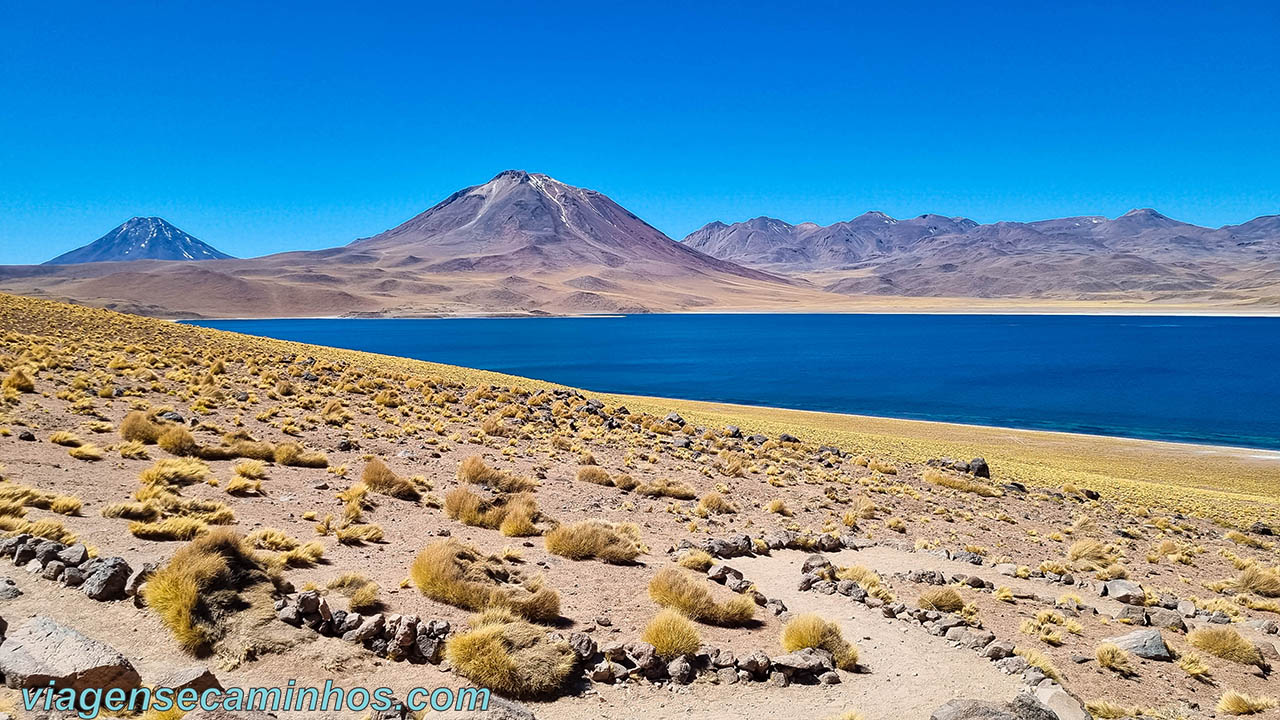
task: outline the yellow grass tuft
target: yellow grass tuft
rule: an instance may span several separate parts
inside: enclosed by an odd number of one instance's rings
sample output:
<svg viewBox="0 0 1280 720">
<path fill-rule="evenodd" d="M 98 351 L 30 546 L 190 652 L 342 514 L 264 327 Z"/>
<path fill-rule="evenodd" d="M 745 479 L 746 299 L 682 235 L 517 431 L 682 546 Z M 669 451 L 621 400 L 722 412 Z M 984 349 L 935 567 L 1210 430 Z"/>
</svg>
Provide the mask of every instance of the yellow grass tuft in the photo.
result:
<svg viewBox="0 0 1280 720">
<path fill-rule="evenodd" d="M 844 639 L 838 624 L 827 621 L 814 613 L 797 615 L 785 625 L 781 640 L 782 648 L 789 653 L 806 647 L 821 649 L 831 653 L 835 659 L 837 667 L 851 671 L 857 669 L 858 649 Z"/>
<path fill-rule="evenodd" d="M 1133 657 L 1127 652 L 1115 644 L 1109 643 L 1103 643 L 1096 648 L 1095 657 L 1100 666 L 1125 677 L 1136 675 Z"/>
<path fill-rule="evenodd" d="M 639 528 L 634 524 L 616 524 L 598 520 L 588 520 L 566 525 L 561 525 L 548 532 L 545 539 L 546 548 L 551 553 L 575 560 L 595 558 L 614 564 L 630 563 L 640 554 L 639 541 Z"/>
<path fill-rule="evenodd" d="M 265 571 L 239 536 L 228 530 L 215 530 L 178 550 L 167 565 L 155 573 L 143 587 L 143 594 L 148 606 L 172 632 L 182 648 L 193 653 L 205 652 L 221 636 L 223 617 L 242 603 L 236 592 L 267 580 Z"/>
<path fill-rule="evenodd" d="M 918 600 L 918 607 L 927 610 L 934 610 L 942 612 L 956 612 L 962 609 L 965 603 L 961 595 L 954 588 L 946 587 L 924 589 Z"/>
<path fill-rule="evenodd" d="M 400 499 L 415 501 L 420 499 L 420 493 L 414 484 L 410 481 L 397 475 L 379 458 L 373 458 L 366 465 L 362 474 L 361 479 L 372 491 Z"/>
<path fill-rule="evenodd" d="M 934 469 L 929 469 L 924 472 L 923 477 L 925 481 L 938 486 L 975 494 L 985 497 L 999 497 L 1004 494 L 1001 490 L 990 485 L 980 482 Z"/>
<path fill-rule="evenodd" d="M 158 522 L 135 521 L 130 523 L 129 532 L 139 539 L 161 541 L 191 540 L 207 529 L 207 525 L 203 520 L 181 516 L 168 518 Z"/>
<path fill-rule="evenodd" d="M 591 483 L 606 486 L 613 486 L 614 482 L 607 471 L 597 466 L 591 465 L 580 467 L 576 476 L 578 481 Z"/>
<path fill-rule="evenodd" d="M 657 573 L 649 584 L 649 596 L 660 605 L 677 609 L 693 620 L 722 626 L 739 626 L 750 622 L 754 617 L 756 605 L 748 595 L 737 595 L 722 604 L 714 600 L 708 583 L 695 578 L 676 567 L 667 567 Z"/>
<path fill-rule="evenodd" d="M 500 694 L 519 699 L 545 697 L 553 695 L 565 685 L 577 664 L 577 658 L 566 642 L 550 638 L 544 630 L 520 619 L 499 613 L 485 613 L 472 619 L 470 630 L 451 636 L 446 645 L 446 657 L 459 675 L 478 685 Z"/>
<path fill-rule="evenodd" d="M 641 637 L 643 641 L 653 645 L 658 655 L 667 661 L 682 655 L 691 655 L 697 652 L 702 641 L 696 627 L 683 613 L 671 608 L 664 608 L 646 626 Z"/>
<path fill-rule="evenodd" d="M 1193 647 L 1220 658 L 1243 665 L 1256 666 L 1265 670 L 1268 666 L 1260 651 L 1232 627 L 1208 625 L 1196 628 L 1187 635 L 1186 639 Z"/>
<path fill-rule="evenodd" d="M 548 622 L 559 617 L 560 606 L 558 593 L 542 586 L 537 580 L 523 581 L 501 558 L 482 555 L 472 547 L 450 540 L 430 544 L 418 554 L 410 568 L 410 577 L 421 592 L 432 599 L 469 610 L 483 610 L 489 608 L 504 608 L 531 621 Z"/>
<path fill-rule="evenodd" d="M 515 493 L 533 490 L 537 486 L 533 481 L 487 466 L 480 456 L 469 456 L 460 463 L 457 475 L 459 480 L 465 483 L 482 485 L 497 492 L 506 493 Z"/>
<path fill-rule="evenodd" d="M 1271 697 L 1259 696 L 1254 696 L 1228 689 L 1221 697 L 1216 706 L 1216 710 L 1231 715 L 1246 715 L 1259 713 L 1280 706 L 1280 702 Z"/>
</svg>

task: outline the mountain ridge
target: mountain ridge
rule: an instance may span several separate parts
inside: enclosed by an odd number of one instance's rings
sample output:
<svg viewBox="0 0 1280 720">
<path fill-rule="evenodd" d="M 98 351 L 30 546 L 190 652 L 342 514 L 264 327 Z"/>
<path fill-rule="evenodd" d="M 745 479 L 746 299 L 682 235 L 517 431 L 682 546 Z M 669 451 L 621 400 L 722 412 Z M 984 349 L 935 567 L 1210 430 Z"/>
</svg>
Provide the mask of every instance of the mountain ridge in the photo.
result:
<svg viewBox="0 0 1280 720">
<path fill-rule="evenodd" d="M 231 255 L 222 252 L 176 227 L 161 217 L 151 216 L 136 216 L 121 224 L 97 240 L 46 261 L 44 265 L 59 265 L 101 262 L 119 262 L 145 260 L 198 261 L 224 259 L 233 259 Z"/>
</svg>

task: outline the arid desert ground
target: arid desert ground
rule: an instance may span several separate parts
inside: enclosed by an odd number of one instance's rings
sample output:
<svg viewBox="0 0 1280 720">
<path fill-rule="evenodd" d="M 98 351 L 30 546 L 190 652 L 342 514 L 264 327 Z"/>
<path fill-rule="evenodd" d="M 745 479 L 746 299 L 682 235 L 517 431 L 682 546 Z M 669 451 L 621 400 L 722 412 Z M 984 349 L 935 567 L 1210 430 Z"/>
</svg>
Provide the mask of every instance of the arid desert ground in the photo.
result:
<svg viewBox="0 0 1280 720">
<path fill-rule="evenodd" d="M 14 657 L 15 638 L 39 656 L 38 617 L 121 654 L 106 676 L 119 686 L 323 684 L 392 688 L 485 686 L 506 699 L 481 717 L 594 718 L 1198 718 L 1275 711 L 1276 628 L 1280 615 L 1280 457 L 1277 453 L 606 395 L 458 367 L 254 338 L 55 302 L 0 295 L 0 566 L 0 669 L 7 674 L 0 709 L 25 718 L 17 693 L 37 661 Z"/>
</svg>

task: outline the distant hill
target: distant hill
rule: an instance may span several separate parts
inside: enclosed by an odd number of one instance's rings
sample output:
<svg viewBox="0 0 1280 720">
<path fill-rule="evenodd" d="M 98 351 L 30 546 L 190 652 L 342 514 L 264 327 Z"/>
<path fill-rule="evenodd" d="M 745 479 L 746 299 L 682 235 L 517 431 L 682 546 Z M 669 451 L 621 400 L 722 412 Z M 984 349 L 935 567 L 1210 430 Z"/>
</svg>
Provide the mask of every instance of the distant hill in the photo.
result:
<svg viewBox="0 0 1280 720">
<path fill-rule="evenodd" d="M 220 259 L 228 259 L 232 257 L 199 240 L 159 217 L 134 217 L 93 242 L 47 261 L 45 265 L 52 265 L 143 260 L 161 260 L 190 261 Z"/>
<path fill-rule="evenodd" d="M 684 238 L 684 244 L 722 259 L 775 272 L 803 277 L 832 292 L 855 295 L 1093 300 L 1263 301 L 1272 304 L 1280 300 L 1280 216 L 1263 216 L 1244 224 L 1212 229 L 1177 221 L 1150 209 L 1136 209 L 1116 218 L 1085 216 L 1040 221 L 979 224 L 969 219 L 927 215 L 899 221 L 877 211 L 827 226 L 810 223 L 795 224 L 764 217 L 732 224 L 713 222 Z"/>
<path fill-rule="evenodd" d="M 120 264 L 100 262 L 73 265 L 0 267 L 0 289 L 162 316 L 256 316 L 633 313 L 755 306 L 761 300 L 812 308 L 831 296 L 807 283 L 712 257 L 673 240 L 600 192 L 569 185 L 542 174 L 509 169 L 482 184 L 461 189 L 410 220 L 377 235 L 325 250 L 292 252 L 241 260 L 227 259 L 198 263 L 157 262 Z M 117 254 L 103 254 L 94 259 L 119 259 Z"/>
</svg>

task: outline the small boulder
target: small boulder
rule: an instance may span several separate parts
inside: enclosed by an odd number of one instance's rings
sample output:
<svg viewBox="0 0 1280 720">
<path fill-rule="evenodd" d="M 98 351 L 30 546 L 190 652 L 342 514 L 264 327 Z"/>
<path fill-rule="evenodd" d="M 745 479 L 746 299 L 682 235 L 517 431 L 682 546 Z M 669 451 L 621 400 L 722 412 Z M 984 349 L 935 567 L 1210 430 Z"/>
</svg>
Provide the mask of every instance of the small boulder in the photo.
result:
<svg viewBox="0 0 1280 720">
<path fill-rule="evenodd" d="M 14 689 L 55 687 L 79 690 L 90 688 L 129 690 L 139 685 L 141 678 L 130 661 L 113 648 L 43 616 L 36 616 L 6 637 L 0 648 L 0 670 L 7 686 Z"/>
<path fill-rule="evenodd" d="M 1115 579 L 1107 582 L 1101 588 L 1100 595 L 1111 598 L 1119 602 L 1131 605 L 1145 605 L 1145 594 L 1141 586 L 1131 581 L 1123 579 Z"/>
<path fill-rule="evenodd" d="M 1113 644 L 1141 658 L 1165 662 L 1173 660 L 1173 655 L 1164 641 L 1161 632 L 1157 629 L 1150 628 L 1136 630 L 1125 635 L 1106 639 L 1102 642 Z"/>
</svg>

